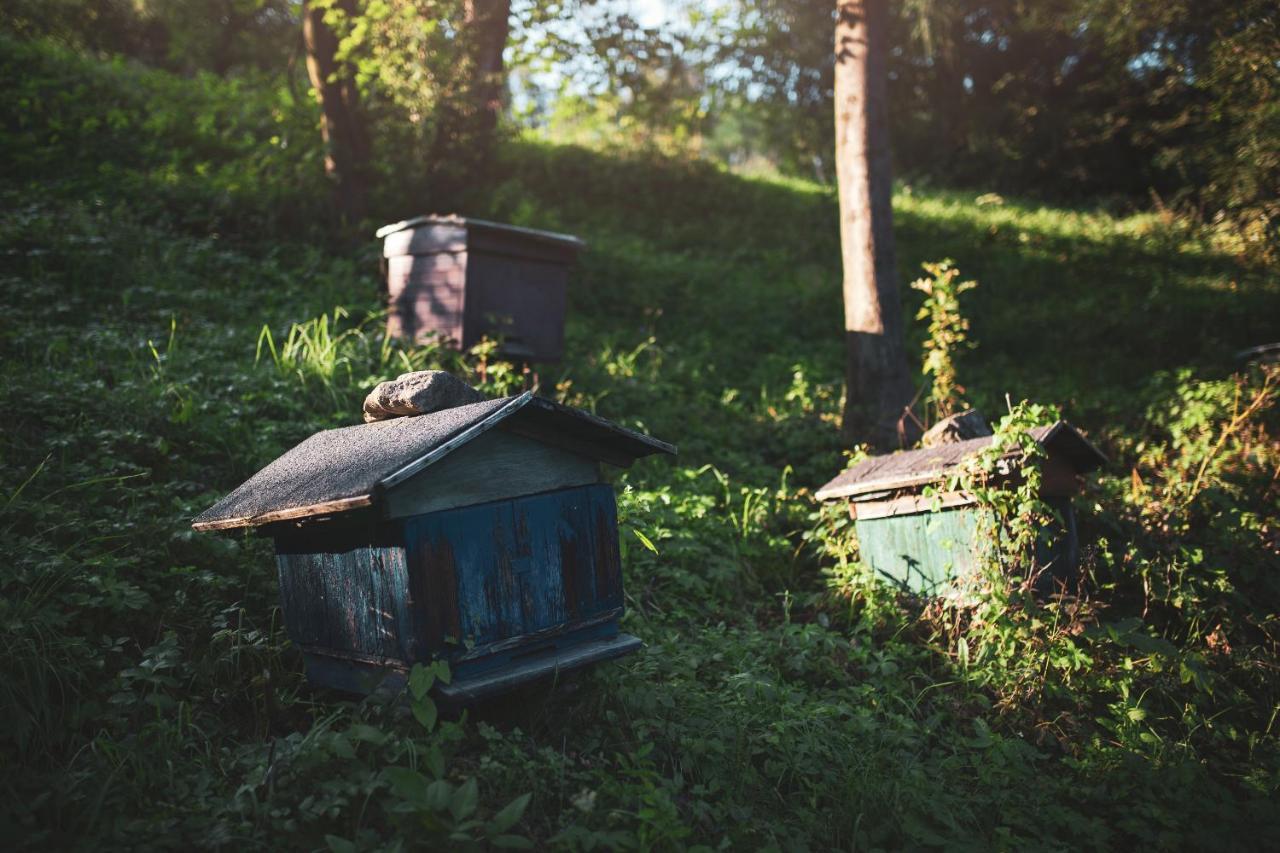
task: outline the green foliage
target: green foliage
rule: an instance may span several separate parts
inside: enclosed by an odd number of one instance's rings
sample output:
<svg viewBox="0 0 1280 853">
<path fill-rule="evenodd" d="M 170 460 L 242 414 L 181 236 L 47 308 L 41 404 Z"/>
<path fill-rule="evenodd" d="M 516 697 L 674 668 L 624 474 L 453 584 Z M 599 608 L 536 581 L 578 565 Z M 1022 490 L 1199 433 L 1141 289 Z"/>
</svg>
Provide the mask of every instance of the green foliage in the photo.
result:
<svg viewBox="0 0 1280 853">
<path fill-rule="evenodd" d="M 0 13 L 0 29 L 27 39 L 45 37 L 69 46 L 137 58 L 170 70 L 190 73 L 203 71 L 224 75 L 234 72 L 278 71 L 288 66 L 290 55 L 289 43 L 297 31 L 296 4 L 288 0 L 11 0 Z"/>
<path fill-rule="evenodd" d="M 463 24 L 463 3 L 452 0 L 425 3 L 418 0 L 373 0 L 369 2 L 344 3 L 333 0 L 314 0 L 313 7 L 324 11 L 324 21 L 339 38 L 337 59 L 344 72 L 353 75 L 363 95 L 375 111 L 374 124 L 382 117 L 408 126 L 403 130 L 382 129 L 396 134 L 401 144 L 430 144 L 442 104 L 465 96 L 458 89 L 464 85 L 465 74 L 456 37 Z"/>
<path fill-rule="evenodd" d="M 10 104 L 0 134 L 5 151 L 27 151 L 23 174 L 6 166 L 0 198 L 0 403 L 7 414 L 0 443 L 0 671 L 0 819 L 17 845 L 49 849 L 178 847 L 671 849 L 1193 847 L 1274 846 L 1279 837 L 1277 712 L 1276 379 L 1260 368 L 1229 374 L 1223 355 L 1262 339 L 1280 303 L 1273 274 L 1236 265 L 1206 234 L 1161 220 L 904 189 L 894 199 L 903 265 L 947 255 L 984 284 L 965 304 L 983 348 L 964 363 L 968 397 L 991 412 L 1006 393 L 1059 401 L 1113 459 L 1079 499 L 1085 572 L 1079 587 L 1042 600 L 1019 590 L 1035 570 L 1014 547 L 1005 602 L 982 610 L 900 600 L 857 561 L 846 512 L 813 506 L 810 494 L 845 462 L 837 431 L 843 365 L 833 198 L 812 184 L 739 179 L 707 165 L 526 144 L 506 146 L 479 188 L 478 215 L 581 234 L 590 244 L 572 283 L 566 359 L 540 375 L 548 394 L 680 444 L 677 461 L 645 461 L 615 476 L 624 528 L 627 629 L 647 642 L 644 653 L 456 715 L 434 703 L 429 687 L 449 673 L 427 665 L 364 701 L 311 689 L 281 623 L 269 541 L 191 533 L 192 516 L 314 430 L 355 423 L 368 385 L 411 366 L 443 366 L 504 393 L 516 379 L 493 359 L 492 342 L 469 354 L 383 341 L 375 250 L 302 239 L 279 200 L 313 198 L 250 140 L 195 157 L 218 134 L 196 130 L 209 84 L 24 46 L 43 83 L 33 90 L 8 63 L 15 93 L 83 85 L 80 95 L 25 125 Z M 92 146 L 49 116 L 90 116 L 89 98 L 111 105 L 136 86 L 186 88 L 166 119 Z M 171 146 L 182 193 L 132 192 Z M 245 189 L 229 204 L 224 183 L 239 172 Z M 1025 418 L 1000 429 L 1020 449 Z"/>
<path fill-rule="evenodd" d="M 1273 254 L 1277 241 L 1278 90 L 1280 71 L 1273 60 L 1280 45 L 1280 20 L 1269 0 L 1174 0 L 1164 3 L 1134 3 L 1127 0 L 963 0 L 959 2 L 914 1 L 889 4 L 889 109 L 896 168 L 918 180 L 1071 199 L 1110 196 L 1127 204 L 1146 203 L 1157 193 L 1156 205 L 1193 210 L 1204 219 L 1223 219 L 1243 255 Z M 727 90 L 741 100 L 728 100 L 736 121 L 756 122 L 760 130 L 734 152 L 740 158 L 767 156 L 785 172 L 833 182 L 833 5 L 792 0 L 734 0 L 731 34 L 715 57 L 709 90 Z"/>
<path fill-rule="evenodd" d="M 929 400 L 933 405 L 935 418 L 939 420 L 955 413 L 962 403 L 960 396 L 964 391 L 957 381 L 954 359 L 956 351 L 973 347 L 968 338 L 969 322 L 960 311 L 959 294 L 977 287 L 976 281 L 955 282 L 960 274 L 949 259 L 936 263 L 927 263 L 922 266 L 929 277 L 912 281 L 911 288 L 924 292 L 925 296 L 915 320 L 928 320 L 928 336 L 923 345 L 925 353 L 922 370 L 925 375 L 932 376 Z"/>
<path fill-rule="evenodd" d="M 43 194 L 77 199 L 96 197 L 106 206 L 125 200 L 139 214 L 197 230 L 200 234 L 311 231 L 324 220 L 321 150 L 310 105 L 285 88 L 250 76 L 226 80 L 205 74 L 187 80 L 121 60 L 98 62 L 49 45 L 15 41 L 0 35 L 0 77 L 5 91 L 0 103 L 0 177 L 14 184 L 37 181 Z"/>
<path fill-rule="evenodd" d="M 673 5 L 662 26 L 643 25 L 628 8 L 588 1 L 566 3 L 559 15 L 543 13 L 541 26 L 524 25 L 517 39 L 524 62 L 520 81 L 535 96 L 522 121 L 539 128 L 539 136 L 552 141 L 614 151 L 641 151 L 675 157 L 699 156 L 722 111 L 721 94 L 709 84 L 710 68 L 726 35 L 725 10 L 700 4 Z M 541 92 L 535 72 L 552 71 L 559 84 L 556 92 Z"/>
</svg>

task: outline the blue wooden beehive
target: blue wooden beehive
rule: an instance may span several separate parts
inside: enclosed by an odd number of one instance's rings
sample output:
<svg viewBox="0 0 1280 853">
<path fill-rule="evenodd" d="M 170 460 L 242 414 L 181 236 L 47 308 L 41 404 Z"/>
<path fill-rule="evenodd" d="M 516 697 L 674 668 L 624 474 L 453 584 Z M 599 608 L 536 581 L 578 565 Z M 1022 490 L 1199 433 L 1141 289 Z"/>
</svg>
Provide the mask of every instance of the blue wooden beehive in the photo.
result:
<svg viewBox="0 0 1280 853">
<path fill-rule="evenodd" d="M 975 574 L 980 568 L 987 548 L 981 537 L 980 513 L 984 512 L 967 493 L 939 489 L 962 461 L 991 444 L 991 435 L 867 459 L 838 475 L 815 494 L 820 501 L 845 500 L 855 524 L 860 556 L 877 574 L 905 590 L 926 596 L 942 593 L 956 580 Z M 1031 430 L 1031 434 L 1044 449 L 1040 498 L 1057 512 L 1062 521 L 1058 529 L 1045 532 L 1035 556 L 1039 564 L 1047 567 L 1053 576 L 1064 577 L 1075 568 L 1078 554 L 1075 519 L 1071 499 L 1078 492 L 1081 476 L 1105 463 L 1105 457 L 1076 429 L 1064 421 Z M 1020 460 L 1012 453 L 1002 462 L 1008 477 L 1017 477 Z M 925 495 L 927 487 L 934 487 L 933 493 Z"/>
<path fill-rule="evenodd" d="M 672 446 L 586 413 L 526 393 L 316 433 L 275 461 L 193 521 L 197 531 L 255 527 L 275 540 L 284 622 L 291 640 L 302 649 L 312 683 L 362 693 L 381 680 L 401 680 L 414 663 L 445 658 L 453 670 L 452 684 L 438 688 L 446 699 L 466 702 L 553 673 L 624 655 L 641 647 L 638 639 L 618 631 L 624 605 L 615 502 L 612 487 L 601 479 L 601 462 L 624 467 L 647 454 L 676 452 Z"/>
</svg>

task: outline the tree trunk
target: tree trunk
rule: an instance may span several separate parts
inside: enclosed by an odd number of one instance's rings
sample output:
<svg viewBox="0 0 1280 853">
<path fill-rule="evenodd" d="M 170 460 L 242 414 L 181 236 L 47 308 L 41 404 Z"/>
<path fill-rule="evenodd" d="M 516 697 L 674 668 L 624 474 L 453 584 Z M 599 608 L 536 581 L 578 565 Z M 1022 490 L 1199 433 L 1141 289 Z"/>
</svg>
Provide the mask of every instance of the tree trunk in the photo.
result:
<svg viewBox="0 0 1280 853">
<path fill-rule="evenodd" d="M 458 91 L 440 105 L 435 138 L 428 154 L 435 195 L 446 203 L 452 202 L 469 180 L 483 165 L 491 150 L 505 95 L 505 69 L 503 55 L 509 36 L 510 0 L 464 0 L 464 15 L 460 37 L 462 65 Z"/>
<path fill-rule="evenodd" d="M 838 182 L 846 340 L 846 398 L 842 428 L 846 441 L 866 441 L 881 449 L 900 446 L 919 432 L 904 416 L 913 394 L 903 343 L 903 324 L 892 233 L 891 174 L 887 101 L 887 0 L 836 0 L 835 60 L 836 173 Z"/>
<path fill-rule="evenodd" d="M 469 31 L 473 81 L 471 88 L 476 112 L 476 141 L 482 149 L 486 149 L 492 140 L 503 105 L 505 93 L 504 52 L 509 35 L 510 0 L 466 0 L 464 8 L 466 25 Z"/>
<path fill-rule="evenodd" d="M 212 58 L 213 72 L 220 77 L 225 77 L 231 70 L 234 60 L 234 50 L 237 40 L 241 37 L 249 22 L 248 18 L 240 14 L 234 0 L 224 0 L 221 28 L 214 43 Z"/>
<path fill-rule="evenodd" d="M 336 56 L 339 44 L 337 36 L 324 20 L 325 11 L 303 0 L 303 32 L 309 78 L 322 108 L 321 132 L 325 147 L 325 171 L 333 186 L 335 207 L 346 224 L 356 224 L 366 215 L 370 143 L 360 108 L 358 91 L 350 69 L 341 67 Z M 333 6 L 347 15 L 356 15 L 355 0 L 339 0 Z"/>
</svg>

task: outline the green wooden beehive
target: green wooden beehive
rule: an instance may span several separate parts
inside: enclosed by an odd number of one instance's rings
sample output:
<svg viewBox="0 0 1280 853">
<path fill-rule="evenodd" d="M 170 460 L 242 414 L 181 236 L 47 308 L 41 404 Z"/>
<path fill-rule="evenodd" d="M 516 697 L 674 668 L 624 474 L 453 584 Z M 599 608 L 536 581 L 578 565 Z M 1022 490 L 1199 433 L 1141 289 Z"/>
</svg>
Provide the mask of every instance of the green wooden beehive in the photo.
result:
<svg viewBox="0 0 1280 853">
<path fill-rule="evenodd" d="M 877 574 L 910 592 L 928 596 L 943 593 L 957 580 L 978 572 L 989 544 L 983 540 L 982 509 L 968 493 L 940 489 L 961 462 L 991 444 L 992 436 L 986 436 L 867 459 L 838 475 L 816 493 L 819 501 L 846 500 L 855 525 L 861 557 Z M 1062 522 L 1058 530 L 1047 531 L 1036 553 L 1038 563 L 1049 568 L 1052 575 L 1062 577 L 1074 570 L 1079 556 L 1072 497 L 1078 492 L 1082 476 L 1104 464 L 1106 459 L 1078 430 L 1062 420 L 1052 425 L 1033 429 L 1032 434 L 1046 452 L 1042 465 L 1041 499 L 1056 510 Z M 1012 453 L 1006 460 L 1009 476 L 1016 476 L 1019 461 Z"/>
</svg>

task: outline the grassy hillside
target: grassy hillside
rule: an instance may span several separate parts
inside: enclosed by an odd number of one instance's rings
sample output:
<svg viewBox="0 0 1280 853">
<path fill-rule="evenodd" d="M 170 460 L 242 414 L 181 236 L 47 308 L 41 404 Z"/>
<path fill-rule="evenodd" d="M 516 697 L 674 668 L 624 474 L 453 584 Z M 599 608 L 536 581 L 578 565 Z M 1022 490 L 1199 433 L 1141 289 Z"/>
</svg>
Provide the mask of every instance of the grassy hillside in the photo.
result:
<svg viewBox="0 0 1280 853">
<path fill-rule="evenodd" d="M 11 45 L 3 54 L 0 393 L 6 415 L 0 445 L 0 687 L 0 823 L 21 846 L 355 849 L 427 846 L 552 846 L 569 849 L 968 847 L 983 848 L 1274 847 L 1280 840 L 1279 663 L 1280 556 L 1275 389 L 1259 369 L 1233 374 L 1233 350 L 1272 338 L 1280 301 L 1276 271 L 1243 268 L 1209 236 L 1149 214 L 1124 218 L 902 187 L 894 202 L 904 284 L 925 261 L 949 257 L 981 285 L 965 301 L 979 346 L 959 363 L 970 399 L 989 412 L 1003 411 L 1005 395 L 1059 405 L 1113 460 L 1083 498 L 1087 598 L 997 613 L 959 626 L 869 583 L 809 495 L 846 463 L 836 430 L 841 390 L 839 273 L 833 197 L 816 186 L 741 179 L 706 167 L 518 143 L 507 147 L 466 212 L 581 234 L 590 245 L 572 284 L 568 358 L 542 375 L 553 395 L 679 444 L 677 461 L 647 461 L 619 476 L 630 630 L 648 644 L 641 655 L 426 728 L 397 709 L 308 689 L 280 623 L 269 542 L 191 533 L 188 519 L 314 429 L 355 422 L 369 386 L 407 368 L 442 366 L 469 375 L 476 358 L 382 341 L 374 240 L 343 246 L 319 225 L 324 205 L 305 106 L 274 94 L 69 57 L 45 48 Z M 425 207 L 408 188 L 382 193 L 386 221 Z M 487 391 L 508 391 L 511 377 L 489 370 Z"/>
</svg>

